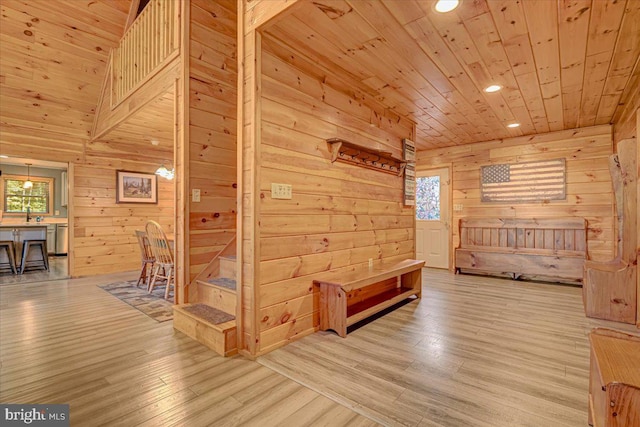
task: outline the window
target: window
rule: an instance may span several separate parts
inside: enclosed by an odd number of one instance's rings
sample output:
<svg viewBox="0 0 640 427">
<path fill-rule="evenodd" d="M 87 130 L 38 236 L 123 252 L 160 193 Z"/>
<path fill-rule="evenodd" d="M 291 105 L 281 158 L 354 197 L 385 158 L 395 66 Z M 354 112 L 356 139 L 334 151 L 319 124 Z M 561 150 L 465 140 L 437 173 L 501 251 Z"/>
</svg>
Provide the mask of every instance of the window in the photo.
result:
<svg viewBox="0 0 640 427">
<path fill-rule="evenodd" d="M 429 177 L 418 177 L 416 180 L 416 220 L 440 220 L 440 176 L 431 176 Z"/>
<path fill-rule="evenodd" d="M 26 176 L 14 176 L 8 175 L 3 177 L 2 182 L 2 197 L 4 213 L 8 215 L 27 213 L 27 207 L 32 214 L 39 214 L 48 215 L 52 214 L 54 178 L 30 177 L 34 187 L 24 190 L 23 185 L 27 178 Z"/>
</svg>

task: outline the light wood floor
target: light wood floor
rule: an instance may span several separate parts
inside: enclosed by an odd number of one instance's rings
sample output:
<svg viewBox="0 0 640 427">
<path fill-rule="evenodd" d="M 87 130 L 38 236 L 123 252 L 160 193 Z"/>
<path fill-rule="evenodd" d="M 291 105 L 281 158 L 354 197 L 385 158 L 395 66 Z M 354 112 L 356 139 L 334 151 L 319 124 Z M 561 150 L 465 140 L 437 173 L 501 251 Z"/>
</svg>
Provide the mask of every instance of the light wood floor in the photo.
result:
<svg viewBox="0 0 640 427">
<path fill-rule="evenodd" d="M 222 358 L 174 330 L 170 322 L 158 323 L 98 288 L 97 284 L 136 278 L 135 274 L 122 274 L 105 277 L 0 286 L 0 403 L 70 403 L 72 425 L 225 426 L 375 425 L 520 426 L 586 425 L 588 351 L 586 333 L 592 325 L 605 323 L 586 320 L 582 313 L 579 288 L 513 282 L 425 270 L 423 297 L 355 331 L 344 340 L 331 333 L 317 333 L 251 362 L 240 357 Z"/>
<path fill-rule="evenodd" d="M 10 272 L 6 272 L 0 273 L 0 285 L 20 283 L 31 283 L 64 279 L 69 277 L 68 268 L 68 256 L 48 256 L 50 271 L 42 270 L 28 270 L 21 274 L 13 274 Z"/>
<path fill-rule="evenodd" d="M 425 269 L 423 273 L 423 299 L 419 302 L 412 302 L 352 332 L 344 340 L 331 332 L 319 332 L 259 358 L 259 362 L 385 425 L 454 426 L 587 426 L 587 411 L 589 352 L 587 333 L 593 326 L 607 326 L 638 333 L 634 326 L 587 319 L 583 313 L 580 287 L 522 282 L 465 275 L 453 275 L 444 271 Z"/>
<path fill-rule="evenodd" d="M 107 277 L 0 286 L 0 403 L 70 403 L 71 425 L 84 426 L 110 425 L 133 426 L 210 425 L 221 426 L 326 425 L 370 426 L 376 423 L 333 401 L 257 363 L 238 356 L 224 359 L 181 333 L 174 333 L 171 322 L 158 323 L 140 312 L 100 289 L 95 285 L 138 277 L 131 274 L 120 274 Z"/>
</svg>

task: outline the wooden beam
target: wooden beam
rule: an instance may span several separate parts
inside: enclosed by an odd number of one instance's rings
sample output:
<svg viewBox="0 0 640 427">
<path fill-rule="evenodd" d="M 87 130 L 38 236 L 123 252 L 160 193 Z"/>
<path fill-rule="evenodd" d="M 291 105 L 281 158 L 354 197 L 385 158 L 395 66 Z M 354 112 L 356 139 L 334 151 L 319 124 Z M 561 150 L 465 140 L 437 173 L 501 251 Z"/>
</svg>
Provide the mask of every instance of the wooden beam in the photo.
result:
<svg viewBox="0 0 640 427">
<path fill-rule="evenodd" d="M 190 13 L 190 2 L 185 1 L 181 3 L 180 15 L 181 19 L 180 32 L 180 76 L 175 84 L 176 100 L 175 126 L 176 134 L 174 140 L 174 166 L 176 170 L 176 176 L 174 200 L 175 212 L 176 254 L 181 254 L 176 266 L 176 303 L 180 304 L 188 302 L 187 285 L 190 281 L 190 224 L 189 220 L 190 208 L 189 198 L 190 172 L 189 164 L 190 156 L 190 100 L 189 94 L 190 88 L 189 68 L 190 42 L 189 27 Z"/>
<path fill-rule="evenodd" d="M 243 26 L 245 35 L 252 31 L 255 31 L 264 25 L 269 21 L 276 17 L 282 17 L 285 12 L 290 12 L 296 3 L 303 3 L 298 0 L 256 0 L 249 2 L 245 0 L 238 0 L 244 4 L 243 13 L 238 13 L 238 22 L 243 21 Z"/>
</svg>

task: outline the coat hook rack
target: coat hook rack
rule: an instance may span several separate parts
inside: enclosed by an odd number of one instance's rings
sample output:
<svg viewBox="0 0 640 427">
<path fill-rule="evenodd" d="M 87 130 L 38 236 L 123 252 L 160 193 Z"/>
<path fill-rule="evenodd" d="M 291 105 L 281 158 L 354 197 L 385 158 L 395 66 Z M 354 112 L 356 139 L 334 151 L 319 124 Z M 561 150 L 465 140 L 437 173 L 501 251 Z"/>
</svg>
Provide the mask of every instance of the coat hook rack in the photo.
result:
<svg viewBox="0 0 640 427">
<path fill-rule="evenodd" d="M 331 162 L 333 163 L 337 161 L 387 173 L 399 176 L 403 174 L 406 164 L 403 160 L 393 157 L 390 152 L 366 147 L 337 138 L 332 138 L 327 140 L 329 150 L 331 154 Z"/>
</svg>

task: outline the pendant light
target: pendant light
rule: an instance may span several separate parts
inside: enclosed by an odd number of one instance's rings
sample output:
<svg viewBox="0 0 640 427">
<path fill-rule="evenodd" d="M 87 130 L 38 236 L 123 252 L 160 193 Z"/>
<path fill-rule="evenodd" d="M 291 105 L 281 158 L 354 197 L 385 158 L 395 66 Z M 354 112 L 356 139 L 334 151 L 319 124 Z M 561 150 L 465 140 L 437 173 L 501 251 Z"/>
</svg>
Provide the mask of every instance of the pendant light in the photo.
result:
<svg viewBox="0 0 640 427">
<path fill-rule="evenodd" d="M 28 177 L 26 181 L 24 182 L 23 187 L 25 189 L 30 189 L 33 187 L 33 183 L 30 179 L 30 169 L 31 163 L 26 163 L 26 164 L 28 168 Z"/>
<path fill-rule="evenodd" d="M 175 174 L 175 170 L 174 169 L 168 170 L 163 163 L 155 172 L 155 174 L 160 176 L 166 179 L 171 180 L 173 179 Z"/>
</svg>

